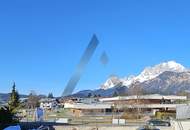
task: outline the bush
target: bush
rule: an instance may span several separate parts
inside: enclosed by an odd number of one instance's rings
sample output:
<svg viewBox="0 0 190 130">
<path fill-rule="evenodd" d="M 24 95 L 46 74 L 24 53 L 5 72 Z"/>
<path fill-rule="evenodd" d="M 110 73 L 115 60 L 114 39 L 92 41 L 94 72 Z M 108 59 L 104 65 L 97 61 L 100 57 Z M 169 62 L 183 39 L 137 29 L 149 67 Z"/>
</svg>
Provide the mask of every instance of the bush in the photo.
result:
<svg viewBox="0 0 190 130">
<path fill-rule="evenodd" d="M 143 115 L 142 114 L 139 110 L 139 113 L 137 109 L 127 109 L 129 110 L 125 110 L 125 111 L 121 117 L 123 119 L 141 119 Z"/>
<path fill-rule="evenodd" d="M 1 107 L 0 110 L 0 116 L 1 114 L 0 119 L 0 128 L 1 130 L 8 126 L 12 124 L 14 124 L 18 122 L 18 119 L 17 119 L 12 111 L 12 110 L 9 109 L 9 107 Z"/>
<path fill-rule="evenodd" d="M 173 111 L 159 111 L 161 112 L 156 112 L 156 118 L 159 119 L 164 119 L 175 118 L 176 117 L 176 113 Z"/>
</svg>

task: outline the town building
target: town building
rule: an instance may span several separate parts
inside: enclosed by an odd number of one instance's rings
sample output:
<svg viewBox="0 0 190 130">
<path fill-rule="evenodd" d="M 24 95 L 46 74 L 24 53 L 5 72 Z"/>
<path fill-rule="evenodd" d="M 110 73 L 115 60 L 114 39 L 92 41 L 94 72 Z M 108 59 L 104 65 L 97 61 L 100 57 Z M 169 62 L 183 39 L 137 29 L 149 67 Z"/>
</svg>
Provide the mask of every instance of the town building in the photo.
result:
<svg viewBox="0 0 190 130">
<path fill-rule="evenodd" d="M 186 96 L 166 95 L 152 94 L 154 95 L 144 95 L 136 96 L 138 95 L 130 96 L 122 96 L 106 98 L 98 98 L 100 99 L 92 98 L 77 98 L 70 100 L 66 101 L 64 104 L 64 108 L 66 109 L 70 109 L 73 114 L 77 116 L 79 116 L 85 114 L 102 114 L 111 113 L 115 110 L 120 111 L 124 111 L 124 109 L 143 109 L 150 112 L 162 110 L 171 110 L 175 111 L 177 106 L 181 105 L 185 100 L 186 102 L 187 98 Z"/>
<path fill-rule="evenodd" d="M 42 108 L 48 110 L 52 110 L 58 107 L 58 103 L 56 99 L 52 98 L 44 98 L 40 99 L 39 103 L 40 101 L 40 108 Z"/>
</svg>

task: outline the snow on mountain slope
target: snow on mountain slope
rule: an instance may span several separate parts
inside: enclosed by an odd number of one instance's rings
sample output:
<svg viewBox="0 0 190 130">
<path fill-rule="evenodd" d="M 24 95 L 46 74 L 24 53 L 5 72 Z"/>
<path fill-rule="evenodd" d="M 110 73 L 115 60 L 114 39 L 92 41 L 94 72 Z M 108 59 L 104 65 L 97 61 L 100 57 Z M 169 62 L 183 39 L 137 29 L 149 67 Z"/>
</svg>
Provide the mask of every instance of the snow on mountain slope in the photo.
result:
<svg viewBox="0 0 190 130">
<path fill-rule="evenodd" d="M 121 81 L 117 76 L 112 76 L 101 86 L 102 87 L 100 88 L 105 90 L 113 87 L 122 82 Z"/>
<path fill-rule="evenodd" d="M 174 61 L 170 61 L 166 62 L 156 65 L 152 67 L 148 67 L 143 70 L 139 75 L 135 77 L 136 76 L 131 76 L 124 78 L 121 79 L 115 76 L 109 78 L 100 88 L 105 90 L 113 87 L 119 84 L 120 83 L 122 83 L 123 86 L 127 86 L 127 87 L 133 83 L 135 82 L 139 82 L 141 83 L 152 79 L 158 76 L 164 72 L 166 71 L 177 72 L 184 72 L 188 70 L 189 69 L 187 69 L 183 66 L 181 64 L 177 63 Z"/>
<path fill-rule="evenodd" d="M 180 64 L 175 62 L 176 61 L 168 61 L 170 62 L 165 62 L 157 65 L 153 67 L 149 67 L 145 68 L 143 72 L 138 76 L 135 79 L 139 81 L 139 82 L 143 82 L 154 78 L 161 74 L 162 73 L 166 71 L 179 72 L 183 72 L 187 70 L 185 67 Z"/>
</svg>

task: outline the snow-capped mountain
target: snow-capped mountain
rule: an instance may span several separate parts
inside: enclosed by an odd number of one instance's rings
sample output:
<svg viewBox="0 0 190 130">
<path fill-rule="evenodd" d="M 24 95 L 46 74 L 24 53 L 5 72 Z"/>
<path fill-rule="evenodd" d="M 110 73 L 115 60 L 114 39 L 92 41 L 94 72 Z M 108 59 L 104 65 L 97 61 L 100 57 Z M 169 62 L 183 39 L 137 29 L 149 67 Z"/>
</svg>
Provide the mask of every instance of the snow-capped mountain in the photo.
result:
<svg viewBox="0 0 190 130">
<path fill-rule="evenodd" d="M 101 87 L 101 89 L 93 90 L 87 90 L 81 91 L 71 96 L 82 97 L 87 97 L 90 92 L 93 95 L 100 95 L 104 97 L 112 97 L 116 91 L 119 95 L 131 95 L 136 87 L 139 87 L 142 92 L 148 94 L 148 93 L 153 94 L 151 93 L 158 94 L 167 94 L 165 95 L 172 94 L 178 94 L 182 92 L 188 92 L 190 95 L 190 70 L 186 68 L 180 64 L 175 62 L 176 61 L 168 61 L 170 62 L 165 62 L 154 66 L 145 68 L 139 75 L 135 76 L 131 76 L 123 78 L 120 78 L 116 76 L 111 76 Z"/>
<path fill-rule="evenodd" d="M 170 62 L 165 62 L 157 65 L 153 67 L 149 67 L 145 68 L 143 72 L 138 76 L 135 79 L 139 81 L 139 82 L 143 82 L 154 78 L 161 74 L 162 73 L 166 71 L 177 72 L 183 72 L 187 70 L 185 67 L 180 64 L 175 62 L 176 61 L 168 61 Z"/>
<path fill-rule="evenodd" d="M 112 76 L 109 78 L 108 79 L 101 87 L 101 89 L 105 89 L 104 90 L 115 87 L 116 86 L 121 83 L 123 82 L 116 76 Z"/>
<path fill-rule="evenodd" d="M 186 92 L 190 90 L 190 73 L 189 71 L 183 72 L 176 72 L 166 71 L 164 72 L 158 76 L 152 79 L 139 84 L 138 83 L 138 87 L 140 87 L 145 91 L 148 93 L 154 93 L 171 94 L 177 94 L 177 93 L 186 91 Z"/>
<path fill-rule="evenodd" d="M 104 90 L 114 87 L 119 84 L 123 84 L 121 85 L 128 87 L 133 83 L 137 82 L 141 83 L 155 78 L 164 72 L 168 71 L 173 72 L 185 72 L 189 70 L 184 67 L 184 66 L 180 64 L 175 62 L 176 61 L 170 61 L 166 62 L 156 65 L 152 67 L 148 67 L 143 70 L 138 76 L 131 76 L 124 78 L 119 78 L 115 76 L 114 77 L 110 77 L 102 86 L 101 84 L 101 89 L 105 89 Z"/>
</svg>

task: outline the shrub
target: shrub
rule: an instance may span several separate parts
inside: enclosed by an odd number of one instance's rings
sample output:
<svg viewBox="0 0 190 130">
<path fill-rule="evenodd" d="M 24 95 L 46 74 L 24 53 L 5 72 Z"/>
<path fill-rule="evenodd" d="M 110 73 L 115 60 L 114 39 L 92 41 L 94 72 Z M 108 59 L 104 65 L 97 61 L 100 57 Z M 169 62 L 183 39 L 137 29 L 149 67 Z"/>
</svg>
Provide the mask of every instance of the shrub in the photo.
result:
<svg viewBox="0 0 190 130">
<path fill-rule="evenodd" d="M 8 126 L 12 124 L 14 124 L 18 122 L 18 120 L 15 116 L 13 112 L 12 114 L 12 110 L 9 109 L 9 107 L 1 107 L 0 110 L 0 116 L 1 114 L 0 119 L 0 128 L 1 130 Z"/>
</svg>

